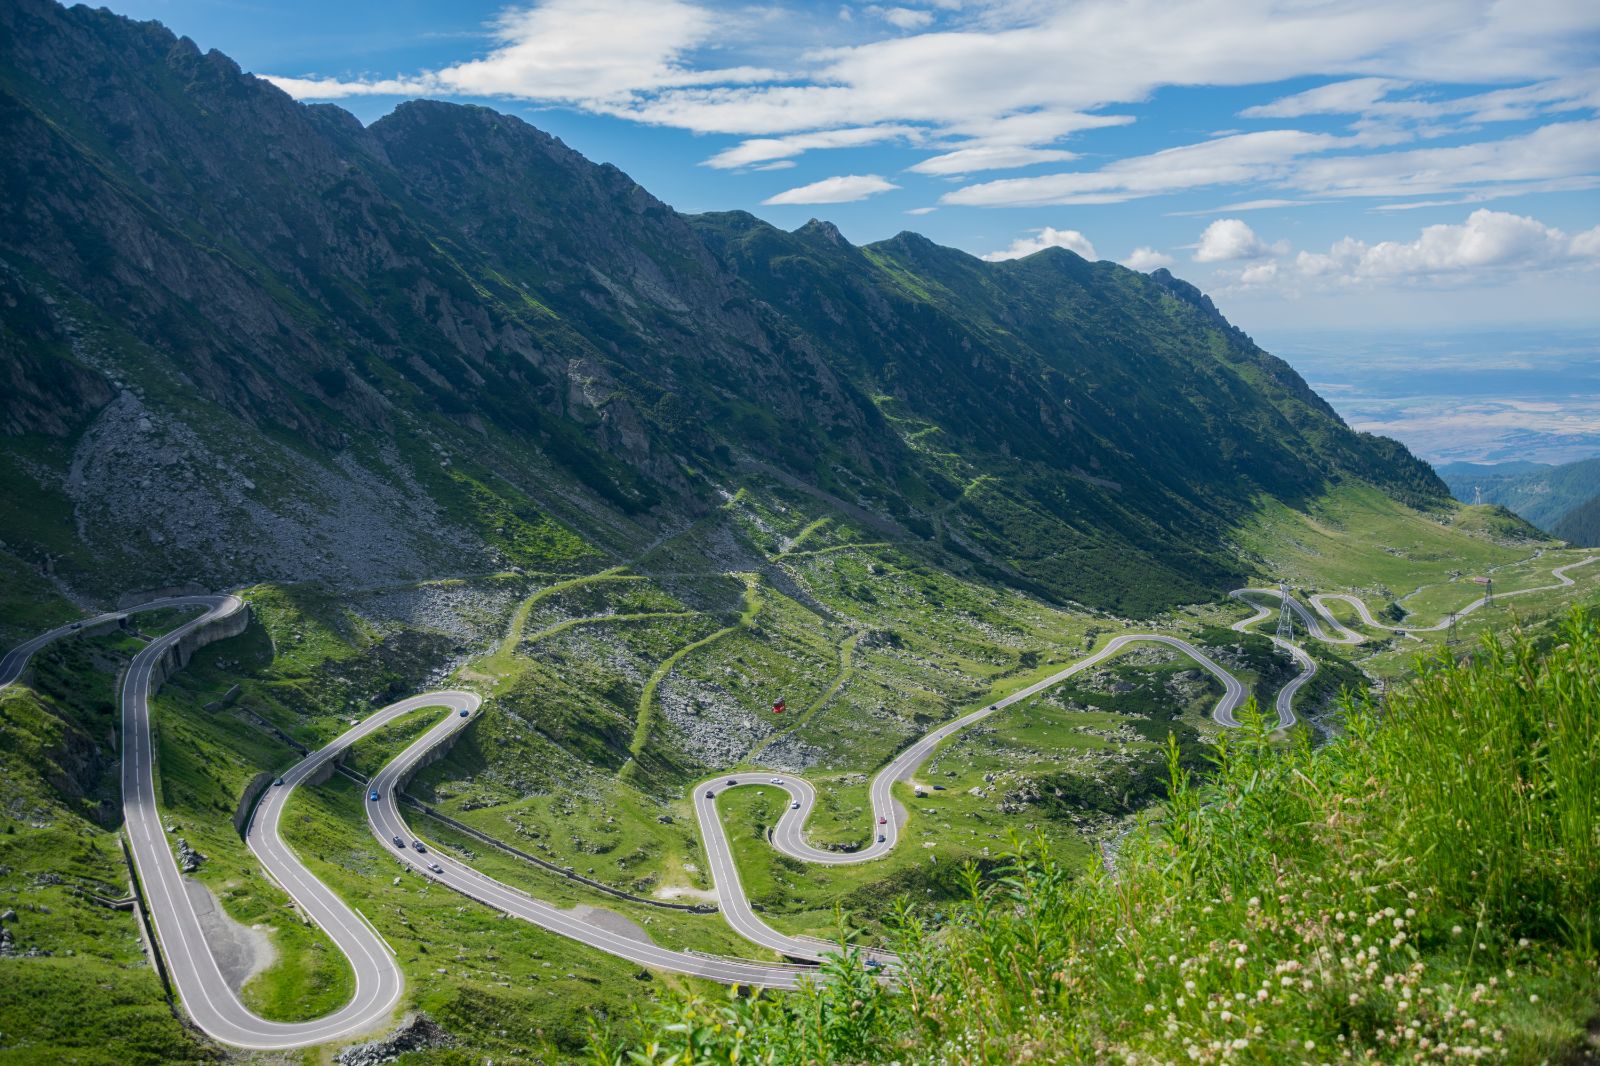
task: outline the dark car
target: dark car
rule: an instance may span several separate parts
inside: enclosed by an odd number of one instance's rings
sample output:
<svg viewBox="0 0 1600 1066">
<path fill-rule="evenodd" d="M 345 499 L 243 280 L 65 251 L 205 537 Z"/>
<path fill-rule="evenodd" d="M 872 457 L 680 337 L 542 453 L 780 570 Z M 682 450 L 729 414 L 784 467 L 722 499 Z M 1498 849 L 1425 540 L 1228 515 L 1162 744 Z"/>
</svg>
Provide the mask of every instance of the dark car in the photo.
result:
<svg viewBox="0 0 1600 1066">
<path fill-rule="evenodd" d="M 467 708 L 462 708 L 459 712 L 459 717 L 466 718 L 470 716 L 470 710 Z"/>
<path fill-rule="evenodd" d="M 886 842 L 886 836 L 880 833 L 878 836 L 878 842 Z"/>
<path fill-rule="evenodd" d="M 274 786 L 281 786 L 284 784 L 284 780 L 282 777 L 278 777 L 273 781 Z"/>
<path fill-rule="evenodd" d="M 413 846 L 416 851 L 420 853 L 427 851 L 425 844 L 419 840 L 413 841 Z"/>
<path fill-rule="evenodd" d="M 73 622 L 70 627 L 73 630 L 78 630 L 82 628 L 83 622 Z"/>
<path fill-rule="evenodd" d="M 734 786 L 738 784 L 737 780 L 730 778 L 727 783 L 730 786 Z"/>
<path fill-rule="evenodd" d="M 714 798 L 715 794 L 713 790 L 708 789 L 705 794 L 707 798 Z"/>
<path fill-rule="evenodd" d="M 398 848 L 404 849 L 406 845 L 403 837 L 396 835 L 392 838 L 395 846 Z"/>
</svg>

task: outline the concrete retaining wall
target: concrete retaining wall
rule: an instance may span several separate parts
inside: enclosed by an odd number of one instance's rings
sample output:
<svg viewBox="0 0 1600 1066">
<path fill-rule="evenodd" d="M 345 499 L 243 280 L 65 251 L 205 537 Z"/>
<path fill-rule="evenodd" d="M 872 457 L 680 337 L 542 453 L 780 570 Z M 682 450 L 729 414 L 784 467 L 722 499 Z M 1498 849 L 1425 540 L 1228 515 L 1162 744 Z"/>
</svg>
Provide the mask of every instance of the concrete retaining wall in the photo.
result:
<svg viewBox="0 0 1600 1066">
<path fill-rule="evenodd" d="M 236 612 L 221 618 L 215 618 L 187 633 L 177 642 L 168 647 L 152 670 L 152 692 L 159 688 L 165 681 L 189 662 L 195 652 L 211 643 L 239 635 L 247 629 L 250 621 L 250 610 L 248 604 L 244 604 Z"/>
<path fill-rule="evenodd" d="M 274 779 L 274 774 L 269 771 L 262 771 L 253 776 L 244 789 L 233 817 L 233 823 L 237 833 L 243 837 L 249 819 L 259 798 Z"/>
<path fill-rule="evenodd" d="M 403 792 L 411 780 L 419 770 L 444 758 L 452 748 L 455 742 L 466 730 L 457 729 L 436 743 L 411 765 L 396 782 L 396 792 Z"/>
<path fill-rule="evenodd" d="M 340 752 L 338 755 L 325 761 L 313 772 L 301 781 L 305 786 L 316 786 L 327 782 L 339 768 L 342 763 L 344 752 Z"/>
</svg>

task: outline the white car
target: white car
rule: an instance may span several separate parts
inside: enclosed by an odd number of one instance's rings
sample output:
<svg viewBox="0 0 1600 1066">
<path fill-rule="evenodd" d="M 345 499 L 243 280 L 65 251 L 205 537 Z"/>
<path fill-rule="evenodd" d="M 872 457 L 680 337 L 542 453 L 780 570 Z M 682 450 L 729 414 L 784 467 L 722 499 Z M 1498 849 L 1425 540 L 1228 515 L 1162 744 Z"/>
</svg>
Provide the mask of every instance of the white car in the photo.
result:
<svg viewBox="0 0 1600 1066">
<path fill-rule="evenodd" d="M 799 810 L 801 806 L 800 801 L 795 801 L 791 803 L 791 810 Z"/>
<path fill-rule="evenodd" d="M 783 782 L 781 778 L 775 777 L 771 779 L 770 783 L 774 785 L 779 785 L 781 786 Z"/>
<path fill-rule="evenodd" d="M 427 863 L 428 869 L 437 874 L 443 874 L 443 868 L 437 863 L 431 861 Z"/>
</svg>

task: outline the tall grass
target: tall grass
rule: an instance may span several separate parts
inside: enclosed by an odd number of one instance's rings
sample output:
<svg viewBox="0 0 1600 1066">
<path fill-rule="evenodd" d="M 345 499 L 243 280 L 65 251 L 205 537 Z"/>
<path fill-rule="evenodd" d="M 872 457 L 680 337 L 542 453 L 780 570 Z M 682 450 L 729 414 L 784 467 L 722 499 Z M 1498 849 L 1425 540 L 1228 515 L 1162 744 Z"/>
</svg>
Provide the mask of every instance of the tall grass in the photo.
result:
<svg viewBox="0 0 1600 1066">
<path fill-rule="evenodd" d="M 704 1066 L 740 1063 L 1241 1063 L 1453 1061 L 1542 1062 L 1571 1050 L 1600 999 L 1593 944 L 1600 893 L 1595 815 L 1600 735 L 1600 635 L 1591 617 L 1574 614 L 1554 647 L 1541 648 L 1519 634 L 1484 644 L 1468 663 L 1420 662 L 1417 681 L 1379 706 L 1348 706 L 1349 736 L 1320 748 L 1276 748 L 1254 707 L 1217 745 L 1214 772 L 1196 782 L 1171 758 L 1171 801 L 1127 840 L 1115 875 L 1063 868 L 1038 841 L 1017 841 L 1012 867 L 987 883 L 969 870 L 967 901 L 937 929 L 902 903 L 893 923 L 904 965 L 894 986 L 875 981 L 857 954 L 845 952 L 812 987 L 784 996 L 681 997 L 647 1012 L 631 1029 L 594 1034 L 593 1061 L 606 1066 Z"/>
<path fill-rule="evenodd" d="M 1519 935 L 1560 938 L 1587 953 L 1595 951 L 1600 887 L 1600 645 L 1595 617 L 1577 612 L 1565 622 L 1557 644 L 1542 653 L 1527 638 L 1487 639 L 1465 664 L 1425 663 L 1413 685 L 1390 698 L 1384 718 L 1368 710 L 1359 720 L 1384 801 L 1395 804 L 1394 845 L 1397 855 L 1415 857 L 1417 876 L 1471 911 L 1478 910 Z"/>
</svg>

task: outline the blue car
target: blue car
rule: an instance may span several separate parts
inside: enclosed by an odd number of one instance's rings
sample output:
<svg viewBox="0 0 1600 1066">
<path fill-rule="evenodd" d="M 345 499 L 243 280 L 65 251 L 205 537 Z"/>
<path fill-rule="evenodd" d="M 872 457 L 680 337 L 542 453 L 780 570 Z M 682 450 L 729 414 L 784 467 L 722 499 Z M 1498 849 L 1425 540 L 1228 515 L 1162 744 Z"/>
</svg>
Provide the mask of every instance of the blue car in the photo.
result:
<svg viewBox="0 0 1600 1066">
<path fill-rule="evenodd" d="M 379 793 L 375 790 L 369 791 L 369 800 L 373 802 L 377 802 L 379 798 Z"/>
</svg>

